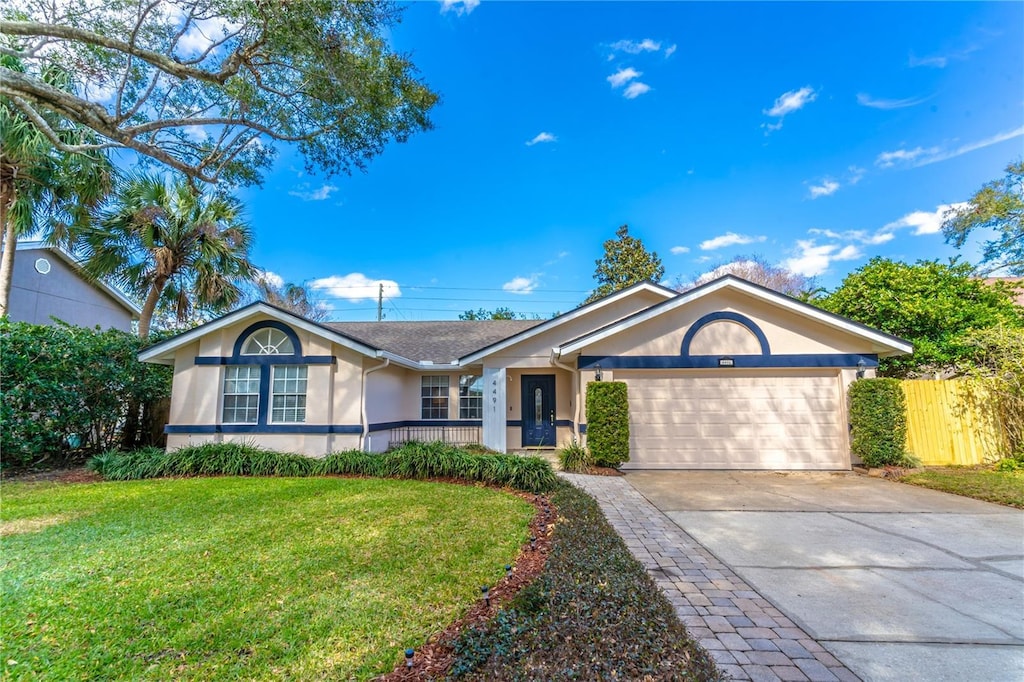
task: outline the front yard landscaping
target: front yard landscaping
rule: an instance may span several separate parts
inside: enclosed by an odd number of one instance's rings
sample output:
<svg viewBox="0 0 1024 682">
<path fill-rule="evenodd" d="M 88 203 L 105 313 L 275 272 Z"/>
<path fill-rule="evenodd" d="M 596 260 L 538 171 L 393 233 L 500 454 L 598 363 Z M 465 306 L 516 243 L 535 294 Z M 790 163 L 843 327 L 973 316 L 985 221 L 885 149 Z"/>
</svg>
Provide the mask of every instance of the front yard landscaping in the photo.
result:
<svg viewBox="0 0 1024 682">
<path fill-rule="evenodd" d="M 392 670 L 403 648 L 416 646 L 445 627 L 480 596 L 480 585 L 496 583 L 527 537 L 534 507 L 520 499 L 490 488 L 400 480 L 323 478 L 238 478 L 222 477 L 88 484 L 4 483 L 2 516 L 2 666 L 4 679 L 195 679 L 366 678 Z"/>
<path fill-rule="evenodd" d="M 950 467 L 946 468 L 931 468 L 921 472 L 909 474 L 900 478 L 902 482 L 991 502 L 1024 509 L 1024 471 L 1001 471 L 984 468 L 964 467 Z"/>
</svg>

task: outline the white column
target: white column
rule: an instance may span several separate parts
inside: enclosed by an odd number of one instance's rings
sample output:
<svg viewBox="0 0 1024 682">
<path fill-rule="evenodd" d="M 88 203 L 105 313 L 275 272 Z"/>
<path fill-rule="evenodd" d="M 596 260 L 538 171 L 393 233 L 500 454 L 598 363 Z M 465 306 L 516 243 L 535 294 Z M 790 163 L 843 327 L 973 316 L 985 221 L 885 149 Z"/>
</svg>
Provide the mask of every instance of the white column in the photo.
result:
<svg viewBox="0 0 1024 682">
<path fill-rule="evenodd" d="M 507 406 L 506 401 L 507 387 L 506 368 L 492 368 L 484 367 L 483 374 L 485 387 L 484 396 L 483 425 L 483 445 L 499 452 L 506 452 L 506 418 Z"/>
</svg>

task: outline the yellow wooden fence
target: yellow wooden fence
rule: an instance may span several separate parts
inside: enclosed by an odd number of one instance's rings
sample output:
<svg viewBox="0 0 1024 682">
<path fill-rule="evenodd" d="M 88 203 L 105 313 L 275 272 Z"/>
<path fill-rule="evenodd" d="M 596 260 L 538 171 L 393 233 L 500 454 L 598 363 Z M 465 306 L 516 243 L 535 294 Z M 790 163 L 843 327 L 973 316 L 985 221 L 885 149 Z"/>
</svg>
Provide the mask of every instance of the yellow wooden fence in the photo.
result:
<svg viewBox="0 0 1024 682">
<path fill-rule="evenodd" d="M 1005 436 L 992 411 L 986 408 L 986 394 L 983 385 L 969 380 L 905 380 L 900 383 L 906 396 L 907 410 L 907 450 L 928 466 L 951 465 L 974 465 L 990 462 L 997 458 L 1005 443 Z"/>
</svg>

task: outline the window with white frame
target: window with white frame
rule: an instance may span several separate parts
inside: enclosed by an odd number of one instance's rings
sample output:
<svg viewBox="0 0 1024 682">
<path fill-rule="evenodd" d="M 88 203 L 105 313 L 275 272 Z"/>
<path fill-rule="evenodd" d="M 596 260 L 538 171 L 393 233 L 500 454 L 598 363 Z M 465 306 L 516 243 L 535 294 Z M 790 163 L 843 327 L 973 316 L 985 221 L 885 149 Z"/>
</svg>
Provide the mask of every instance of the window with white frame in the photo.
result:
<svg viewBox="0 0 1024 682">
<path fill-rule="evenodd" d="M 300 423 L 305 422 L 306 405 L 307 366 L 279 365 L 272 367 L 271 418 L 272 423 Z"/>
<path fill-rule="evenodd" d="M 222 417 L 223 423 L 232 423 L 255 424 L 258 420 L 259 404 L 260 370 L 258 366 L 247 366 L 229 366 L 225 368 L 223 413 Z"/>
<path fill-rule="evenodd" d="M 421 419 L 447 419 L 449 403 L 449 376 L 421 376 Z"/>
<path fill-rule="evenodd" d="M 483 409 L 483 379 L 481 375 L 469 374 L 460 376 L 459 385 L 459 419 L 482 419 Z"/>
<path fill-rule="evenodd" d="M 296 351 L 290 338 L 282 330 L 272 327 L 265 327 L 252 332 L 242 347 L 241 355 L 293 355 Z"/>
</svg>

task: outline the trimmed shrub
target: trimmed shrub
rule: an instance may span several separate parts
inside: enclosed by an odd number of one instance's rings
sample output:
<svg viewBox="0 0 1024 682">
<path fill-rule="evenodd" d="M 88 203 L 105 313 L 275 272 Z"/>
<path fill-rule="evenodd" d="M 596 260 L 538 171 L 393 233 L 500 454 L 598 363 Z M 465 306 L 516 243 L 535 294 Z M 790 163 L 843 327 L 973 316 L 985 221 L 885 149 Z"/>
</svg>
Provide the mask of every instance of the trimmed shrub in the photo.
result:
<svg viewBox="0 0 1024 682">
<path fill-rule="evenodd" d="M 584 472 L 591 466 L 591 457 L 586 447 L 574 440 L 559 449 L 558 454 L 559 460 L 562 470 L 569 472 Z"/>
<path fill-rule="evenodd" d="M 849 404 L 851 431 L 851 449 L 868 467 L 894 466 L 907 464 L 906 442 L 907 424 L 905 396 L 898 380 L 890 378 L 858 379 L 849 387 Z"/>
<path fill-rule="evenodd" d="M 458 679 L 501 680 L 676 680 L 708 681 L 722 679 L 709 655 L 689 637 L 670 603 L 605 518 L 596 501 L 568 483 L 559 485 L 551 498 L 559 517 L 553 531 L 551 552 L 542 573 L 490 621 L 465 629 L 454 642 L 455 658 L 448 676 Z"/>
<path fill-rule="evenodd" d="M 629 411 L 627 385 L 623 382 L 592 382 L 587 385 L 586 411 L 587 427 L 587 445 L 595 465 L 616 468 L 629 459 Z"/>
<path fill-rule="evenodd" d="M 120 442 L 130 405 L 137 406 L 169 397 L 172 371 L 169 367 L 141 363 L 135 357 L 143 345 L 136 335 L 113 329 L 102 331 L 64 324 L 40 325 L 10 321 L 0 318 L 0 342 L 3 354 L 0 405 L 0 447 L 4 465 L 27 465 L 46 458 L 58 458 L 101 452 Z"/>
<path fill-rule="evenodd" d="M 296 454 L 271 451 L 247 443 L 213 443 L 184 447 L 168 453 L 154 447 L 132 452 L 106 452 L 92 458 L 88 463 L 89 468 L 112 480 L 128 480 L 170 476 L 228 475 L 237 476 L 279 476 L 356 475 L 411 479 L 450 478 L 504 486 L 535 493 L 545 492 L 554 487 L 557 479 L 549 463 L 541 458 L 500 454 L 474 455 L 449 444 L 411 442 L 387 453 L 377 454 L 354 450 L 333 453 L 322 460 Z"/>
</svg>

